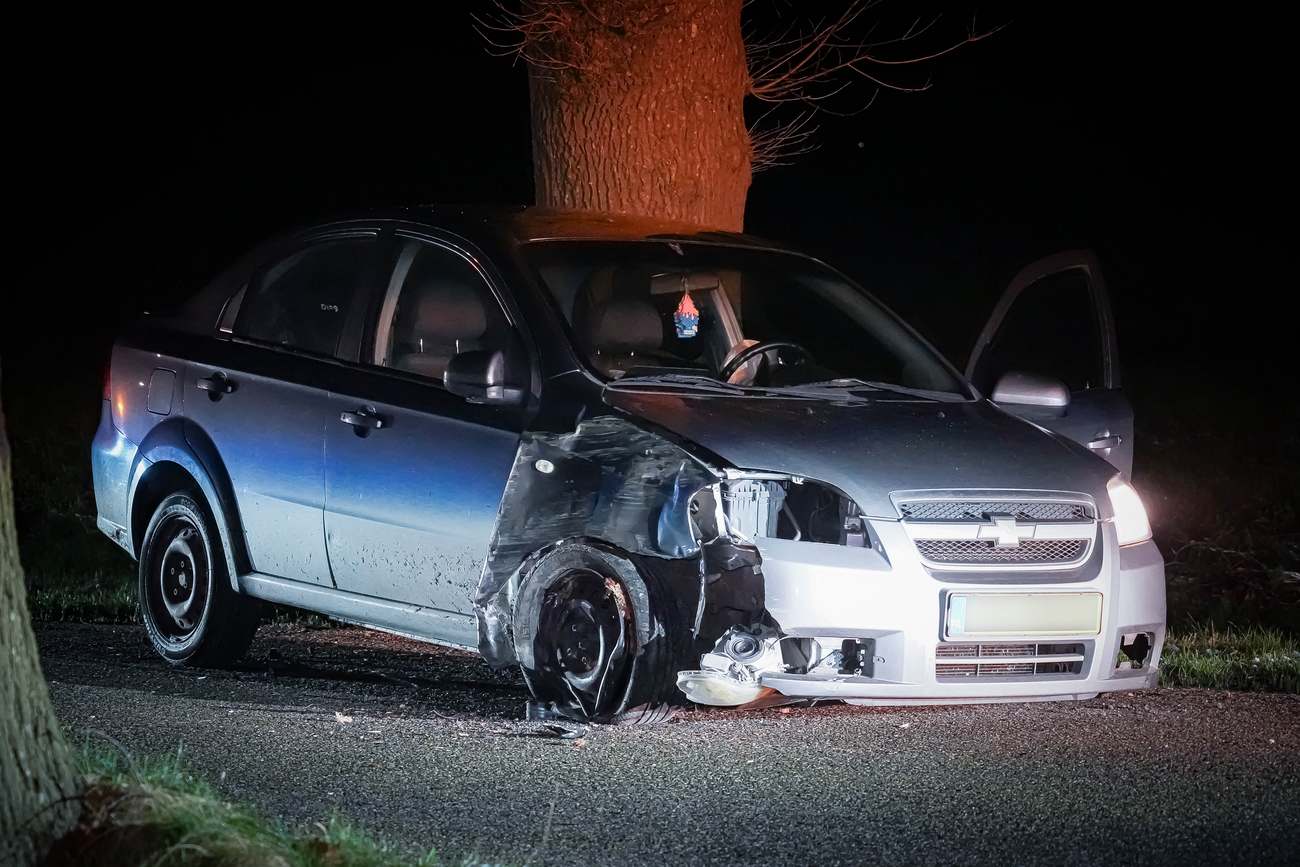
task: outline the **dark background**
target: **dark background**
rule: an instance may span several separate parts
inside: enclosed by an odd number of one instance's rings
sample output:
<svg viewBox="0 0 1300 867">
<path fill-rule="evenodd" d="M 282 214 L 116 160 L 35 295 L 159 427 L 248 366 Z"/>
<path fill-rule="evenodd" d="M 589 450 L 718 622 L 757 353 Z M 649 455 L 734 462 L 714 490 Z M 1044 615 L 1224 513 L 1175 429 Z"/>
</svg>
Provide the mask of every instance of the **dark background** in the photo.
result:
<svg viewBox="0 0 1300 867">
<path fill-rule="evenodd" d="M 960 362 L 1002 283 L 1029 258 L 1067 246 L 1088 244 L 1104 258 L 1117 300 L 1126 360 L 1138 365 L 1163 361 L 1214 368 L 1257 360 L 1290 329 L 1278 314 L 1289 291 L 1266 267 L 1290 179 L 1276 56 L 1267 46 L 1268 18 L 1238 12 L 1214 16 L 1099 5 L 899 2 L 869 12 L 897 31 L 914 15 L 948 10 L 934 41 L 962 34 L 969 10 L 980 12 L 979 26 L 1008 23 L 996 36 L 924 68 L 934 87 L 923 94 L 884 93 L 867 112 L 844 118 L 821 115 L 816 152 L 755 177 L 747 218 L 749 230 L 808 247 L 851 270 Z M 141 305 L 192 287 L 250 244 L 295 223 L 358 206 L 431 201 L 532 201 L 526 79 L 521 66 L 490 55 L 471 28 L 470 11 L 485 4 L 432 4 L 422 13 L 251 15 L 234 7 L 214 16 L 82 18 L 71 33 L 64 22 L 35 21 L 11 60 L 10 161 L 18 217 L 21 284 L 11 291 L 59 306 L 63 329 L 130 317 Z M 837 5 L 757 0 L 746 13 L 759 32 Z"/>
<path fill-rule="evenodd" d="M 1136 4 L 900 3 L 881 5 L 886 26 L 945 9 L 947 33 L 959 35 L 972 8 L 983 26 L 1008 21 L 1006 29 L 927 68 L 934 88 L 923 94 L 885 93 L 861 115 L 821 118 L 817 151 L 756 176 L 749 198 L 747 229 L 802 246 L 843 267 L 912 321 L 959 366 L 1005 282 L 1029 260 L 1065 247 L 1092 246 L 1105 264 L 1120 327 L 1120 353 L 1139 428 L 1136 480 L 1148 493 L 1162 546 L 1176 564 L 1190 541 L 1243 552 L 1270 582 L 1297 568 L 1296 419 L 1293 281 L 1278 251 L 1291 202 L 1293 137 L 1282 134 L 1295 99 L 1281 93 L 1281 61 L 1268 8 L 1237 7 L 1206 13 Z M 362 206 L 439 201 L 529 202 L 532 194 L 526 77 L 520 65 L 490 56 L 472 29 L 468 6 L 433 3 L 418 13 L 375 7 L 279 14 L 228 6 L 166 15 L 101 11 L 14 23 L 9 68 L 9 185 L 17 229 L 10 233 L 10 285 L 2 293 L 4 401 L 15 452 L 20 526 L 29 552 L 55 507 L 88 517 L 86 449 L 96 420 L 103 360 L 116 327 L 142 309 L 191 290 L 252 243 L 303 221 Z M 760 29 L 793 16 L 816 19 L 821 4 L 755 0 L 746 12 Z M 61 474 L 82 491 L 73 505 L 50 503 L 48 476 Z M 1218 571 L 1246 568 L 1231 558 Z"/>
</svg>

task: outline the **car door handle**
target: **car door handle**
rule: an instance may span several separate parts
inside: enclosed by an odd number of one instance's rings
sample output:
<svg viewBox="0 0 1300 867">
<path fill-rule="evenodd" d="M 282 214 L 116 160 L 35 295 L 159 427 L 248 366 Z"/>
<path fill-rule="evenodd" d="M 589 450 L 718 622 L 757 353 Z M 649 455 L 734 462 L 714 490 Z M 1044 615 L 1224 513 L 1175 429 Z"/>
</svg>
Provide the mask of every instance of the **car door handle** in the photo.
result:
<svg viewBox="0 0 1300 867">
<path fill-rule="evenodd" d="M 376 430 L 385 427 L 384 419 L 371 410 L 363 409 L 352 411 L 343 411 L 340 415 L 340 421 L 356 428 L 368 430 Z"/>
<path fill-rule="evenodd" d="M 212 396 L 232 393 L 235 389 L 235 383 L 222 373 L 214 373 L 212 376 L 201 378 L 196 382 L 197 389 L 207 392 Z"/>
<path fill-rule="evenodd" d="M 1108 435 L 1103 437 L 1089 441 L 1087 445 L 1089 449 L 1098 450 L 1116 447 L 1120 445 L 1123 441 L 1122 435 Z"/>
</svg>

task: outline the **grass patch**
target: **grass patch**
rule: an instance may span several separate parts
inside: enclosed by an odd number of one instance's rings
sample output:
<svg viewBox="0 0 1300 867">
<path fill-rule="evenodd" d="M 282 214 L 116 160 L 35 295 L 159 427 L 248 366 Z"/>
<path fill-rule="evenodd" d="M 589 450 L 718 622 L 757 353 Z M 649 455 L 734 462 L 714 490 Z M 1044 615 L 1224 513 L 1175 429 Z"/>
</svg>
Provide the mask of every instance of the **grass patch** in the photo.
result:
<svg viewBox="0 0 1300 867">
<path fill-rule="evenodd" d="M 106 623 L 127 623 L 136 621 L 136 593 L 134 577 L 126 573 L 109 573 L 97 575 L 89 579 L 67 576 L 27 581 L 28 603 L 33 621 L 43 621 Z"/>
<path fill-rule="evenodd" d="M 1167 687 L 1195 687 L 1238 690 L 1300 693 L 1300 638 L 1276 629 L 1256 627 L 1218 629 L 1212 625 L 1183 631 L 1172 631 L 1168 634 L 1160 670 L 1160 684 Z"/>
<path fill-rule="evenodd" d="M 1257 374 L 1253 369 L 1225 370 L 1215 379 L 1187 369 L 1146 370 L 1146 376 L 1125 383 L 1137 413 L 1135 483 L 1148 506 L 1158 545 L 1165 557 L 1169 622 L 1174 628 L 1190 624 L 1192 633 L 1212 623 L 1224 632 L 1231 626 L 1257 625 L 1300 636 L 1300 441 L 1300 404 L 1260 399 L 1260 393 L 1240 388 Z"/>
<path fill-rule="evenodd" d="M 114 572 L 87 579 L 69 576 L 27 581 L 28 603 L 33 622 L 66 622 L 123 624 L 140 622 L 137 602 L 136 577 L 132 574 Z M 320 628 L 332 628 L 338 624 L 323 615 L 291 607 L 265 604 L 262 619 L 263 623 L 288 623 Z"/>
<path fill-rule="evenodd" d="M 298 830 L 265 818 L 249 808 L 225 801 L 209 784 L 186 767 L 179 754 L 141 759 L 88 741 L 77 751 L 77 764 L 86 781 L 80 825 L 56 846 L 48 866 L 68 864 L 119 864 L 196 865 L 200 867 L 251 867 L 256 864 L 283 867 L 426 867 L 443 863 L 432 850 L 419 856 L 364 832 L 338 815 Z"/>
</svg>

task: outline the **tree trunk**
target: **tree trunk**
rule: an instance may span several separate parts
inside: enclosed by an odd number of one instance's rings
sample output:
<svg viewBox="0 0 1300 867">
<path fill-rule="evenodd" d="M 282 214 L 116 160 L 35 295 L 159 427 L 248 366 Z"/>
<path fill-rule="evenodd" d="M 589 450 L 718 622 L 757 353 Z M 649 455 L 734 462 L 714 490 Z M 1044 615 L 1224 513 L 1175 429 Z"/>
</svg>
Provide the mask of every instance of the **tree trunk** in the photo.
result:
<svg viewBox="0 0 1300 867">
<path fill-rule="evenodd" d="M 50 701 L 30 623 L 15 531 L 8 442 L 5 434 L 3 410 L 0 406 L 0 661 L 0 778 L 0 863 L 33 864 L 53 840 L 66 831 L 78 813 L 73 802 L 62 800 L 76 793 L 76 781 L 70 757 Z"/>
<path fill-rule="evenodd" d="M 749 82 L 741 26 L 741 0 L 535 0 L 525 8 L 533 29 L 523 28 L 529 69 L 536 197 L 539 206 L 626 214 L 686 222 L 706 228 L 740 231 L 751 174 L 750 142 L 742 109 Z"/>
</svg>

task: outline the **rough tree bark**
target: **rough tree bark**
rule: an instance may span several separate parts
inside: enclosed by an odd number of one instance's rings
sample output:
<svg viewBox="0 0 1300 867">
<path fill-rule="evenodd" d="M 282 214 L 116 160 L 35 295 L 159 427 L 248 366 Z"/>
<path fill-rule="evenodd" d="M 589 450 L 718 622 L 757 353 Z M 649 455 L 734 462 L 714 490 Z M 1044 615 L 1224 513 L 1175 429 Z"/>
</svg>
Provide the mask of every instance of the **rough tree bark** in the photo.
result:
<svg viewBox="0 0 1300 867">
<path fill-rule="evenodd" d="M 742 229 L 745 201 L 751 178 L 751 148 L 742 110 L 749 85 L 739 0 L 529 0 L 524 9 L 530 31 L 529 65 L 536 200 L 540 206 L 645 216 L 734 231 Z"/>
<path fill-rule="evenodd" d="M 77 789 L 70 757 L 49 698 L 29 620 L 25 589 L 15 533 L 9 447 L 5 432 L 3 409 L 0 405 L 0 661 L 0 806 L 0 863 L 33 864 L 53 840 L 66 831 L 76 816 L 75 804 L 67 800 Z"/>
</svg>

